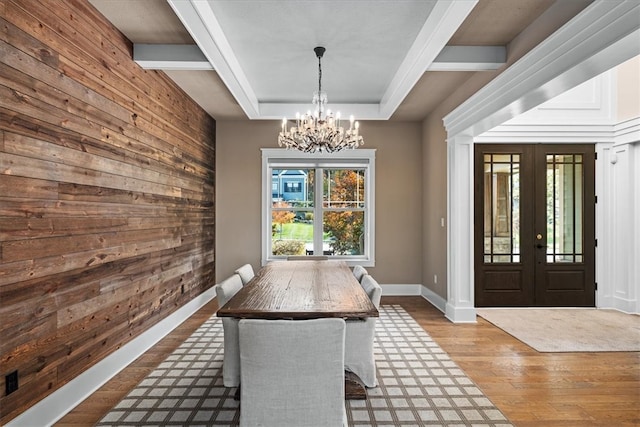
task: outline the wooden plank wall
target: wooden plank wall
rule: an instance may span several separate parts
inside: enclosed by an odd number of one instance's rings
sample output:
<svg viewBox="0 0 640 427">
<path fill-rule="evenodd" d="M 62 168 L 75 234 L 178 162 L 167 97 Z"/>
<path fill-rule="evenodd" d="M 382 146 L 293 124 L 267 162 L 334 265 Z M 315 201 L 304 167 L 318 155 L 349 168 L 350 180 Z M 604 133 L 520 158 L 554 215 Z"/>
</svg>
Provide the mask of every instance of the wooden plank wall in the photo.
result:
<svg viewBox="0 0 640 427">
<path fill-rule="evenodd" d="M 132 61 L 132 44 L 85 0 L 0 0 L 0 394 L 0 424 L 7 422 L 210 287 L 214 285 L 214 188 L 215 122 L 163 73 L 143 70 Z M 18 370 L 19 390 L 5 395 L 5 374 Z"/>
</svg>

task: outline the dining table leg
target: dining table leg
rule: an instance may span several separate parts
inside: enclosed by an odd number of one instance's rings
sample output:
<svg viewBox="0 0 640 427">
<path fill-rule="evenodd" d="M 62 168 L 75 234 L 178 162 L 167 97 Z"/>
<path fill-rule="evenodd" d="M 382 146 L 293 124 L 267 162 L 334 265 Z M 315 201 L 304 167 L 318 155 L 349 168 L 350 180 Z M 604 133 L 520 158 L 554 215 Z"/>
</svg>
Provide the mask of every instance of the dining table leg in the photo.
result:
<svg viewBox="0 0 640 427">
<path fill-rule="evenodd" d="M 345 399 L 350 400 L 367 400 L 366 389 L 364 384 L 357 375 L 349 371 L 345 371 Z"/>
</svg>

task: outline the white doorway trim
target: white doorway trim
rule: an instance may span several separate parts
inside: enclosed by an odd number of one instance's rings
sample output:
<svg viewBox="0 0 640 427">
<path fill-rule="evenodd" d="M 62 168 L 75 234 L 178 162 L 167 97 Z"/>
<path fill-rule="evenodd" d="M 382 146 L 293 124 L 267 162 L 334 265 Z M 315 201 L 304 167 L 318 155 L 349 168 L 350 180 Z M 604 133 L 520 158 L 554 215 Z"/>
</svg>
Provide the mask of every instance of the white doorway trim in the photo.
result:
<svg viewBox="0 0 640 427">
<path fill-rule="evenodd" d="M 514 117 L 576 86 L 631 58 L 640 54 L 640 24 L 637 18 L 640 13 L 640 3 L 633 1 L 605 1 L 597 0 L 578 15 L 497 77 L 444 118 L 444 124 L 448 134 L 447 183 L 448 224 L 447 239 L 447 300 L 445 316 L 454 322 L 475 322 L 473 248 L 473 138 Z"/>
</svg>

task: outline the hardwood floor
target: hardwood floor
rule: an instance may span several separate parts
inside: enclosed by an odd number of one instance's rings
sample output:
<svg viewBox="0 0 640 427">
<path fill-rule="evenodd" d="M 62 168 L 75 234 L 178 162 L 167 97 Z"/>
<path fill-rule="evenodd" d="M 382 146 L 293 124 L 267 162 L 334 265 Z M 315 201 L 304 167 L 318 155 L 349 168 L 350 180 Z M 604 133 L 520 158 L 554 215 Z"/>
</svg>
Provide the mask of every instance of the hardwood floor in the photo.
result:
<svg viewBox="0 0 640 427">
<path fill-rule="evenodd" d="M 581 426 L 640 426 L 640 352 L 601 353 L 539 353 L 479 317 L 477 324 L 452 324 L 437 309 L 420 297 L 383 297 L 382 304 L 401 304 L 517 427 Z M 55 426 L 92 426 L 210 316 L 218 309 L 215 301 L 208 304 L 155 346 L 61 419 Z"/>
</svg>

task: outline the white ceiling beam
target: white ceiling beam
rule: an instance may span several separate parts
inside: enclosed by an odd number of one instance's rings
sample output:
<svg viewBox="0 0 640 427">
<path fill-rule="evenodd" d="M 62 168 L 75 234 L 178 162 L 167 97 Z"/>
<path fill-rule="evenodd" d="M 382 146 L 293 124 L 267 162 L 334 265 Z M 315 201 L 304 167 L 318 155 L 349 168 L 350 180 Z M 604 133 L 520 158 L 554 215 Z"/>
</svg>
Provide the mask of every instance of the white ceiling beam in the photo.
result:
<svg viewBox="0 0 640 427">
<path fill-rule="evenodd" d="M 152 44 L 134 44 L 133 51 L 133 60 L 144 69 L 165 70 L 213 70 L 214 68 L 201 51 L 197 45 Z"/>
<path fill-rule="evenodd" d="M 480 71 L 495 70 L 506 64 L 506 46 L 445 46 L 428 68 L 429 71 Z"/>
<path fill-rule="evenodd" d="M 161 70 L 214 70 L 213 66 L 202 52 L 197 45 L 155 44 L 134 44 L 133 59 L 143 68 Z M 429 71 L 471 71 L 494 70 L 505 64 L 506 58 L 506 48 L 502 46 L 445 46 L 428 68 Z M 270 104 L 265 111 L 271 110 L 274 106 Z M 263 108 L 261 103 L 261 113 Z"/>
<path fill-rule="evenodd" d="M 428 68 L 475 6 L 478 0 L 458 1 L 438 0 L 396 73 L 382 98 L 380 105 L 380 119 L 389 119 L 410 91 Z"/>
<path fill-rule="evenodd" d="M 190 34 L 205 56 L 215 69 L 218 75 L 225 84 L 249 119 L 259 119 L 259 104 L 257 98 L 229 44 L 216 17 L 213 12 L 209 2 L 200 0 L 167 0 L 169 4 Z"/>
</svg>

